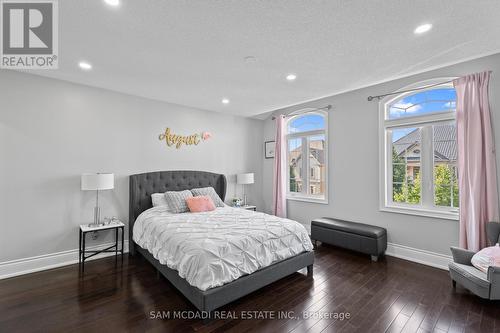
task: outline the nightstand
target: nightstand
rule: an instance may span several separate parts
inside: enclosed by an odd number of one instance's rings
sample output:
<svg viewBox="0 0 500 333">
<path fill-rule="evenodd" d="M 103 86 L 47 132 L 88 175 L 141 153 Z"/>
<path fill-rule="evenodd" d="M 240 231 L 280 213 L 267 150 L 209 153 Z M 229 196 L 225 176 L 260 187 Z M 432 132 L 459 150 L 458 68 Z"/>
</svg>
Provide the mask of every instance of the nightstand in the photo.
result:
<svg viewBox="0 0 500 333">
<path fill-rule="evenodd" d="M 234 207 L 237 208 L 248 210 L 256 211 L 256 208 L 258 208 L 254 205 L 242 205 L 244 206 Z"/>
<path fill-rule="evenodd" d="M 119 251 L 123 259 L 124 247 L 124 229 L 125 225 L 119 221 L 113 221 L 107 224 L 100 226 L 93 227 L 88 224 L 80 225 L 79 232 L 79 263 L 82 268 L 83 273 L 84 269 L 85 260 L 98 254 L 103 253 L 110 252 L 114 252 L 116 259 Z M 115 229 L 115 244 L 104 249 L 100 250 L 96 250 L 86 251 L 86 233 L 107 230 Z M 121 232 L 121 247 L 119 250 L 118 246 L 119 240 L 118 235 L 119 229 Z"/>
</svg>

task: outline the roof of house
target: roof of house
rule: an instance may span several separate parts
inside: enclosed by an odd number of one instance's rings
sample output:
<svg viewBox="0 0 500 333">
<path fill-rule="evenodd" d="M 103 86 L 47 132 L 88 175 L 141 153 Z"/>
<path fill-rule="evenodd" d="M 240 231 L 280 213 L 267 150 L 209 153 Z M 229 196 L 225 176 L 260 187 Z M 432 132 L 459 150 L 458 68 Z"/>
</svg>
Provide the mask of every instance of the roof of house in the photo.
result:
<svg viewBox="0 0 500 333">
<path fill-rule="evenodd" d="M 310 143 L 310 157 L 313 157 L 320 164 L 324 164 L 325 158 L 325 150 L 324 152 L 325 141 L 323 140 L 311 140 Z M 298 147 L 291 151 L 292 160 L 293 158 L 297 159 L 297 161 L 301 159 L 302 147 Z"/>
<path fill-rule="evenodd" d="M 456 129 L 454 125 L 440 125 L 434 127 L 434 145 L 435 155 L 441 159 L 453 161 L 457 159 Z M 394 142 L 393 146 L 398 156 L 403 154 L 407 150 L 413 146 L 420 145 L 421 139 L 421 132 L 419 129 L 415 129 Z"/>
</svg>

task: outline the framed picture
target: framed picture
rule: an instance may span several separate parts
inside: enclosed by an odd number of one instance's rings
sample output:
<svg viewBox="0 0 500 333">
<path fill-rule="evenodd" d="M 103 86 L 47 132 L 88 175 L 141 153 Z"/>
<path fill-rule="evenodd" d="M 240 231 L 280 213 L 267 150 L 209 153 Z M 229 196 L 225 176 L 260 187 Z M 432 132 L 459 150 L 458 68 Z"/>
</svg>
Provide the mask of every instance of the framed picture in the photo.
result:
<svg viewBox="0 0 500 333">
<path fill-rule="evenodd" d="M 275 141 L 266 141 L 265 144 L 265 157 L 266 159 L 270 159 L 275 157 Z"/>
</svg>

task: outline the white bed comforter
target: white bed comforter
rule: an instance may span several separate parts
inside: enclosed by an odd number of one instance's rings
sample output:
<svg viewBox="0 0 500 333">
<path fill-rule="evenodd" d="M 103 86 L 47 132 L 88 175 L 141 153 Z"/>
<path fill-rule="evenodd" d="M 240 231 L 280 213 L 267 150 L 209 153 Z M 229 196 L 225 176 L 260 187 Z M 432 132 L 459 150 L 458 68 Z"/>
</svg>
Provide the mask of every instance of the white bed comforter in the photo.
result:
<svg viewBox="0 0 500 333">
<path fill-rule="evenodd" d="M 307 251 L 312 251 L 313 247 L 306 229 L 298 222 L 262 213 L 229 207 L 222 207 L 210 212 L 173 214 L 164 207 L 155 207 L 143 212 L 137 219 L 133 228 L 133 238 L 136 243 L 148 251 L 161 263 L 175 270 L 193 286 L 205 290 L 225 284 L 277 262 Z"/>
</svg>

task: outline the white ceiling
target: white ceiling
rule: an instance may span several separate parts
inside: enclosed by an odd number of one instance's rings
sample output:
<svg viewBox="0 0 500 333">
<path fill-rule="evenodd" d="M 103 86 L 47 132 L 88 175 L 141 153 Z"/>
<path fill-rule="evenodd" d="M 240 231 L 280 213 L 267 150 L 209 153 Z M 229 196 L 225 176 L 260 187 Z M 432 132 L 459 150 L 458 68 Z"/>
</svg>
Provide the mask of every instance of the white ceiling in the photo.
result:
<svg viewBox="0 0 500 333">
<path fill-rule="evenodd" d="M 60 0 L 59 4 L 60 40 L 59 44 L 60 68 L 56 71 L 36 71 L 37 74 L 208 110 L 251 116 L 298 103 L 475 57 L 500 51 L 500 1 L 496 0 L 343 0 L 251 0 L 189 0 L 152 0 L 144 1 L 122 0 L 119 8 L 110 7 L 102 0 Z M 418 37 L 412 32 L 418 25 L 426 22 L 433 23 L 433 30 Z M 93 64 L 93 71 L 82 72 L 77 65 L 83 59 Z M 294 82 L 286 82 L 285 75 L 295 72 L 299 78 Z M 255 56 L 257 61 L 249 64 L 243 60 L 247 56 Z M 224 96 L 232 101 L 227 106 L 220 103 Z"/>
</svg>

